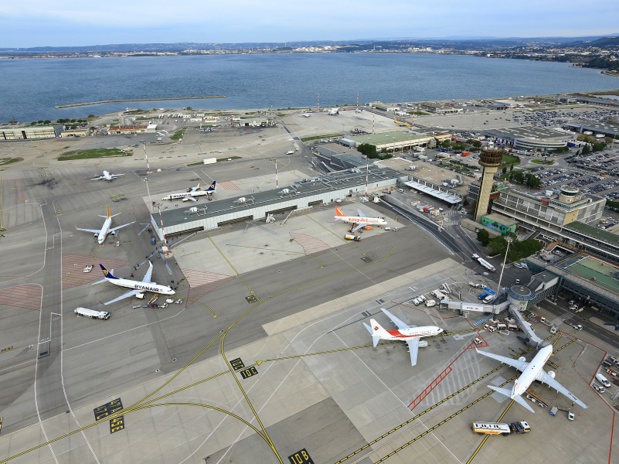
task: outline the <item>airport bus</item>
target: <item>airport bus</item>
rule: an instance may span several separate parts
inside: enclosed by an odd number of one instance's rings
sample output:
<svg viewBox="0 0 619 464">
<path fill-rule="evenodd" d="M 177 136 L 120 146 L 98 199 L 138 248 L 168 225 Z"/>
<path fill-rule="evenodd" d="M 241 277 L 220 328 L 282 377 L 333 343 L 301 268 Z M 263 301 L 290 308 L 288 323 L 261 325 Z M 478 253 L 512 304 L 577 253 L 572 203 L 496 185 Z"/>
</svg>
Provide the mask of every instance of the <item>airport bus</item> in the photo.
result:
<svg viewBox="0 0 619 464">
<path fill-rule="evenodd" d="M 497 435 L 501 434 L 505 436 L 510 434 L 511 431 L 509 425 L 504 423 L 488 422 L 476 422 L 472 424 L 472 428 L 473 432 L 478 434 Z"/>
</svg>

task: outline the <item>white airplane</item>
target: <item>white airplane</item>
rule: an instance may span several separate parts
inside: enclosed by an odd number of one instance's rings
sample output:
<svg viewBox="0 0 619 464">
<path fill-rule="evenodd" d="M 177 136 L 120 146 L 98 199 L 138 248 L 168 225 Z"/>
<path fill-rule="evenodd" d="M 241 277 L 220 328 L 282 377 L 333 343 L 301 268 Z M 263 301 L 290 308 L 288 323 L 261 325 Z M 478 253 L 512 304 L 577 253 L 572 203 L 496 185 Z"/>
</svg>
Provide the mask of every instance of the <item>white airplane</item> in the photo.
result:
<svg viewBox="0 0 619 464">
<path fill-rule="evenodd" d="M 493 390 L 512 399 L 531 412 L 535 412 L 532 408 L 521 395 L 526 392 L 532 382 L 536 380 L 546 384 L 553 388 L 573 402 L 586 409 L 588 406 L 580 400 L 556 380 L 554 371 L 545 372 L 543 368 L 553 352 L 553 345 L 548 345 L 540 350 L 528 364 L 525 358 L 521 356 L 518 360 L 482 351 L 476 350 L 478 353 L 514 367 L 522 373 L 514 383 L 512 390 L 505 389 L 489 385 L 488 387 Z"/>
<path fill-rule="evenodd" d="M 108 171 L 104 170 L 102 175 L 97 177 L 92 178 L 89 180 L 102 180 L 111 181 L 116 178 L 125 175 L 124 173 L 120 174 L 113 174 Z"/>
<path fill-rule="evenodd" d="M 347 216 L 342 212 L 340 208 L 336 206 L 335 208 L 336 214 L 335 219 L 344 221 L 351 224 L 355 224 L 355 226 L 351 232 L 355 232 L 360 229 L 368 227 L 369 229 L 373 225 L 384 226 L 388 224 L 384 218 L 370 217 L 366 217 L 364 213 L 360 210 L 357 209 L 359 216 Z"/>
<path fill-rule="evenodd" d="M 162 200 L 168 200 L 172 201 L 180 199 L 184 202 L 187 201 L 191 201 L 195 202 L 197 197 L 211 195 L 216 192 L 216 181 L 213 181 L 211 185 L 205 190 L 200 190 L 200 183 L 195 187 L 193 187 L 186 192 L 174 193 L 168 195 L 162 198 Z"/>
<path fill-rule="evenodd" d="M 337 108 L 333 108 L 328 110 L 328 115 L 339 115 L 339 111 L 340 109 L 338 106 Z"/>
<path fill-rule="evenodd" d="M 113 269 L 108 271 L 102 264 L 99 264 L 105 278 L 103 280 L 118 286 L 131 289 L 132 290 L 116 298 L 103 304 L 108 305 L 127 298 L 146 292 L 169 295 L 174 295 L 175 291 L 169 286 L 161 285 L 151 281 L 153 269 L 153 264 L 149 260 L 149 267 L 142 281 L 138 281 L 121 278 L 119 278 L 113 275 Z M 92 284 L 94 285 L 103 281 L 99 281 Z"/>
<path fill-rule="evenodd" d="M 371 327 L 364 323 L 364 325 L 372 336 L 373 342 L 375 348 L 380 340 L 395 340 L 404 341 L 408 344 L 411 362 L 411 366 L 415 366 L 417 363 L 418 347 L 427 347 L 428 342 L 419 340 L 423 337 L 436 336 L 444 330 L 436 326 L 425 326 L 419 327 L 415 325 L 408 325 L 384 308 L 380 309 L 398 328 L 398 330 L 386 330 L 374 319 L 370 320 Z"/>
<path fill-rule="evenodd" d="M 108 234 L 115 235 L 118 230 L 123 228 L 136 222 L 134 221 L 117 227 L 111 228 L 112 222 L 112 218 L 120 214 L 111 215 L 109 204 L 107 207 L 107 216 L 98 215 L 100 217 L 105 218 L 103 225 L 99 230 L 94 229 L 76 228 L 79 231 L 81 231 L 93 233 L 97 240 L 100 245 L 104 243 L 106 239 Z"/>
</svg>

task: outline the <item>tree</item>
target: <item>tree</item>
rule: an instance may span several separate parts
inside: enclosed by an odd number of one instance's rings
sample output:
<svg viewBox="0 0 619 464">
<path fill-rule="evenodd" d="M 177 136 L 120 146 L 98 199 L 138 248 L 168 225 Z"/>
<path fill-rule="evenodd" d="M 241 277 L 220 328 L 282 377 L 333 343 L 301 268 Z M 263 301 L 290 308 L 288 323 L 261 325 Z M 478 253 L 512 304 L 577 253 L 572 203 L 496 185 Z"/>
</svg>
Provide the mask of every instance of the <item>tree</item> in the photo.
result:
<svg viewBox="0 0 619 464">
<path fill-rule="evenodd" d="M 478 231 L 477 236 L 477 240 L 485 246 L 489 244 L 490 239 L 490 235 L 488 231 L 482 228 Z"/>
<path fill-rule="evenodd" d="M 357 148 L 358 151 L 363 154 L 369 158 L 376 158 L 378 157 L 377 150 L 375 145 L 363 143 L 364 144 L 360 144 Z"/>
<path fill-rule="evenodd" d="M 488 241 L 488 246 L 490 250 L 490 254 L 495 255 L 500 254 L 504 254 L 507 247 L 507 242 L 503 236 L 498 236 Z"/>
<path fill-rule="evenodd" d="M 589 145 L 587 144 L 586 143 L 582 150 L 581 154 L 583 155 L 587 155 L 591 153 L 591 149 Z"/>
</svg>

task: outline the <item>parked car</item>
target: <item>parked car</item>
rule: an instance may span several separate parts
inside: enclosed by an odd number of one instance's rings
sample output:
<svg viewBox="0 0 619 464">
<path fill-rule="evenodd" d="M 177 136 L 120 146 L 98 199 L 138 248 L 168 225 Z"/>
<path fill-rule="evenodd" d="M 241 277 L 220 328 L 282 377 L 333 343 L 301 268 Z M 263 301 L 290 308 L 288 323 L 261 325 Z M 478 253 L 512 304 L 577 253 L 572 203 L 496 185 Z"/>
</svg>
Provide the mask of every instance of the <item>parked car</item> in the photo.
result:
<svg viewBox="0 0 619 464">
<path fill-rule="evenodd" d="M 604 393 L 605 391 L 604 387 L 595 383 L 592 385 L 595 390 L 599 393 Z"/>
</svg>

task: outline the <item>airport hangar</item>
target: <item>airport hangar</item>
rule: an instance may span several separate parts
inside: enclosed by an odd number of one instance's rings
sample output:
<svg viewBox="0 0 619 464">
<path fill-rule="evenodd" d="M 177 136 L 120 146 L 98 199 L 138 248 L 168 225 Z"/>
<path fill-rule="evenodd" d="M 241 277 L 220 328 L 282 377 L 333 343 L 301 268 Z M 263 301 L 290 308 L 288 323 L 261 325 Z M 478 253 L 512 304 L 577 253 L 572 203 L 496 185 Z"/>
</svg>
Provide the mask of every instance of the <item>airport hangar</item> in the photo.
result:
<svg viewBox="0 0 619 464">
<path fill-rule="evenodd" d="M 217 229 L 222 226 L 235 223 L 266 219 L 268 215 L 292 212 L 330 203 L 353 195 L 364 196 L 366 192 L 370 193 L 394 187 L 408 180 L 408 177 L 392 169 L 370 165 L 367 170 L 355 168 L 318 177 L 308 178 L 286 187 L 223 200 L 213 201 L 206 206 L 192 206 L 152 213 L 151 222 L 161 240 L 174 235 Z"/>
</svg>

